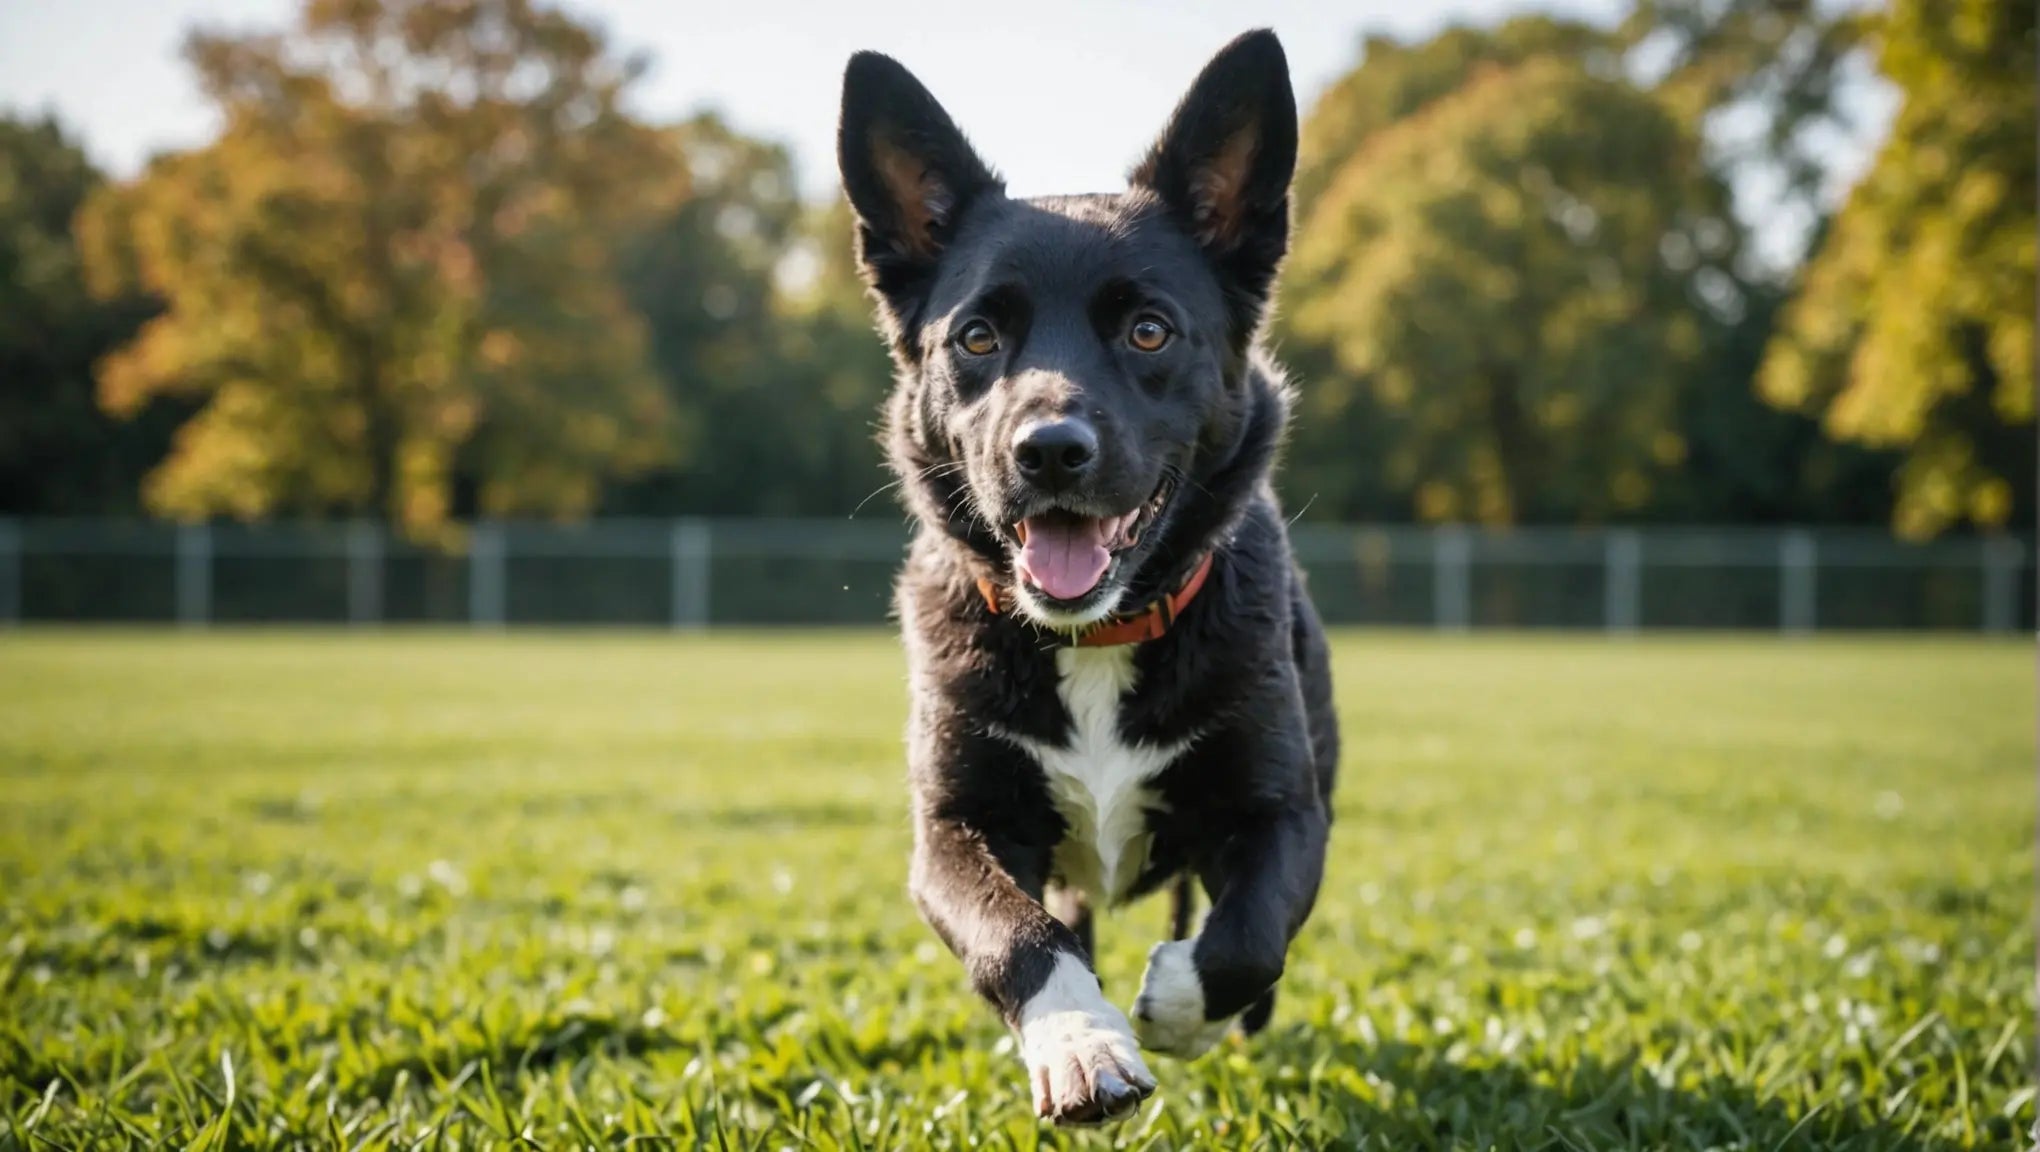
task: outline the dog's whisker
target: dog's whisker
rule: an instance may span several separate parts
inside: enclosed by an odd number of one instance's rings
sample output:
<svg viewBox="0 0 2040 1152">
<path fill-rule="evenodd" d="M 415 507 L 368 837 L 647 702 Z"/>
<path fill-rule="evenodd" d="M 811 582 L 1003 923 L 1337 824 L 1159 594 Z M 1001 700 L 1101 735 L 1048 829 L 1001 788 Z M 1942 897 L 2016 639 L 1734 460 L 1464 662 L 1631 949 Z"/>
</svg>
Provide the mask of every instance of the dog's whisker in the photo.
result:
<svg viewBox="0 0 2040 1152">
<path fill-rule="evenodd" d="M 1169 465 L 1165 467 L 1165 474 L 1175 482 L 1188 485 L 1198 490 L 1208 497 L 1216 499 L 1215 494 L 1184 471 L 1179 466 Z"/>
<path fill-rule="evenodd" d="M 854 519 L 870 501 L 885 492 L 901 486 L 906 481 L 896 480 L 880 486 L 857 503 L 847 518 Z"/>
<path fill-rule="evenodd" d="M 1311 496 L 1307 499 L 1303 506 L 1298 509 L 1296 513 L 1288 518 L 1287 524 L 1293 526 L 1316 500 L 1318 494 L 1314 491 Z"/>
</svg>

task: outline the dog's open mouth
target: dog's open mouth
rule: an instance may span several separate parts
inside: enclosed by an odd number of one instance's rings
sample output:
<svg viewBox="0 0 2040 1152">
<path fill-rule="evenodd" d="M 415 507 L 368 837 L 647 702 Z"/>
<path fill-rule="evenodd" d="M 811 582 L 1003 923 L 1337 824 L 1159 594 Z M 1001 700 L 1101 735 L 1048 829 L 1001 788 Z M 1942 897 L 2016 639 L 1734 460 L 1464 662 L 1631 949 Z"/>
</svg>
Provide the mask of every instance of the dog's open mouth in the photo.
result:
<svg viewBox="0 0 2040 1152">
<path fill-rule="evenodd" d="M 1154 522 L 1166 502 L 1171 486 L 1166 479 L 1149 499 L 1133 511 L 1114 516 L 1093 517 L 1058 508 L 1028 517 L 1010 527 L 1021 548 L 1015 561 L 1019 580 L 1051 599 L 1067 602 L 1083 599 L 1100 586 L 1119 555 L 1137 544 Z"/>
</svg>

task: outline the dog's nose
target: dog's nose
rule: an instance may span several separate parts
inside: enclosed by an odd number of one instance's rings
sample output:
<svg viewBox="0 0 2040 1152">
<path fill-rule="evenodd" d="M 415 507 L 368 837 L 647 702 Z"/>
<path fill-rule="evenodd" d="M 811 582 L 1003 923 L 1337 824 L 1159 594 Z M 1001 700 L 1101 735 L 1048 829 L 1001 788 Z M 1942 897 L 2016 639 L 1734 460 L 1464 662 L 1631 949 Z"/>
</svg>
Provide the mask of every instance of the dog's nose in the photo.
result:
<svg viewBox="0 0 2040 1152">
<path fill-rule="evenodd" d="M 1014 461 L 1022 477 L 1031 482 L 1051 488 L 1061 488 L 1080 479 L 1089 472 L 1098 455 L 1098 437 L 1091 425 L 1079 419 L 1062 419 L 1051 421 L 1036 421 L 1022 427 L 1013 441 Z"/>
</svg>

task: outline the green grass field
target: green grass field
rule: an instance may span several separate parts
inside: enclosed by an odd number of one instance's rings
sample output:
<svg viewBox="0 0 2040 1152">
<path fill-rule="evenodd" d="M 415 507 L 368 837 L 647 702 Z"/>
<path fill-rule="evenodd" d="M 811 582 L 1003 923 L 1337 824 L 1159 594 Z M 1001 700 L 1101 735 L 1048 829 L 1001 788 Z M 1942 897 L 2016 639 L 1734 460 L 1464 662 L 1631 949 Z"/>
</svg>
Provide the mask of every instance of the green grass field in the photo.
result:
<svg viewBox="0 0 2040 1152">
<path fill-rule="evenodd" d="M 906 899 L 901 660 L 890 637 L 24 633 L 0 639 L 0 1147 L 615 1147 L 634 1135 L 685 1148 L 1133 1147 L 1937 1149 L 2021 1147 L 2034 1118 L 2034 670 L 2030 645 L 1957 641 L 1475 638 L 1346 634 L 1337 638 L 1339 699 L 1348 739 L 1330 869 L 1316 915 L 1294 948 L 1274 1027 L 1188 1065 L 1160 1062 L 1161 1091 L 1132 1122 L 1098 1134 L 1038 1128 L 1013 1046 Z M 1100 965 L 1109 996 L 1126 1004 L 1163 919 L 1159 900 L 1105 920 Z"/>
</svg>

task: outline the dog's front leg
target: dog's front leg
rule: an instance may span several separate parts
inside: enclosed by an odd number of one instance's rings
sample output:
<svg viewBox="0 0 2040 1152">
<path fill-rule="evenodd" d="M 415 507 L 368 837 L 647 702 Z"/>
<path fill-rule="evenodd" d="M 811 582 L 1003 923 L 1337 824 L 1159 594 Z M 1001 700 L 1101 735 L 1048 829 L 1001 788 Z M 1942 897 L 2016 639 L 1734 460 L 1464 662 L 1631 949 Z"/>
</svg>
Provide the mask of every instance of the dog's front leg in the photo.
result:
<svg viewBox="0 0 2040 1152">
<path fill-rule="evenodd" d="M 1288 944 L 1310 913 L 1322 874 L 1327 822 L 1314 793 L 1296 797 L 1290 805 L 1250 817 L 1199 870 L 1214 902 L 1201 931 L 1194 937 L 1154 945 L 1132 1013 L 1135 1029 L 1144 1047 L 1185 1058 L 1201 1054 L 1224 1035 L 1233 1018 L 1273 987 L 1283 972 Z"/>
<path fill-rule="evenodd" d="M 1048 912 L 1039 900 L 1048 869 L 1048 850 L 1020 844 L 953 819 L 927 815 L 918 819 L 911 885 L 916 902 L 932 927 L 964 964 L 977 991 L 992 1003 L 1017 1033 L 1038 1114 L 1062 1124 L 1097 1123 L 1127 1117 L 1156 1086 L 1125 1016 L 1105 998 L 1077 936 Z"/>
</svg>

